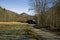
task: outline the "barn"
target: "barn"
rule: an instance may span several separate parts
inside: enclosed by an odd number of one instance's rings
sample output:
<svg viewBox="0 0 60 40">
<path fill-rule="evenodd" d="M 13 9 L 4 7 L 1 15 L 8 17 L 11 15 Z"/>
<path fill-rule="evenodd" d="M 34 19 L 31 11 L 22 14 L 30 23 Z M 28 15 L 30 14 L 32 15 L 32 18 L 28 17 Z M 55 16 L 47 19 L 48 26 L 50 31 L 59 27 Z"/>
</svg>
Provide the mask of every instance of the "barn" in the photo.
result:
<svg viewBox="0 0 60 40">
<path fill-rule="evenodd" d="M 29 24 L 36 24 L 36 21 L 34 20 L 27 20 L 26 22 Z"/>
</svg>

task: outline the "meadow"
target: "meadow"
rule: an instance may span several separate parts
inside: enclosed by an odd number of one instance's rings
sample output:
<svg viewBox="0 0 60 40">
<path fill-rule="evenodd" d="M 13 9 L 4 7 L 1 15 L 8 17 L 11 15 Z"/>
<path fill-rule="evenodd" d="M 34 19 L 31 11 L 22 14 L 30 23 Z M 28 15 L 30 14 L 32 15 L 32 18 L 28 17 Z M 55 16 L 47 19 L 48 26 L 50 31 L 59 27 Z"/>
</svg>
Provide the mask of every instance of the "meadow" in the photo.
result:
<svg viewBox="0 0 60 40">
<path fill-rule="evenodd" d="M 27 24 L 21 23 L 23 24 L 8 24 L 10 23 L 6 24 L 7 23 L 3 24 L 0 24 L 0 40 L 37 40 L 35 36 L 33 34 L 35 33 L 31 32 L 33 31 L 32 28 Z M 31 29 L 32 31 L 30 31 Z"/>
</svg>

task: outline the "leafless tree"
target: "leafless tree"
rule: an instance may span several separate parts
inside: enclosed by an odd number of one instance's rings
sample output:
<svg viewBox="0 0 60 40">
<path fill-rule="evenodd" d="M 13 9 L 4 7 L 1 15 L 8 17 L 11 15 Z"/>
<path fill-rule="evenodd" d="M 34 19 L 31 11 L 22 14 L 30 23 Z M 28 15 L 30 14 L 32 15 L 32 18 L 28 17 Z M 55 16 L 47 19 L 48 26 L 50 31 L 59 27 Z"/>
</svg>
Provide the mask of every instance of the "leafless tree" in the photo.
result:
<svg viewBox="0 0 60 40">
<path fill-rule="evenodd" d="M 46 18 L 46 14 L 49 9 L 50 11 L 50 8 L 54 6 L 55 6 L 56 3 L 60 1 L 58 0 L 30 0 L 31 4 L 32 7 L 36 14 L 37 25 L 44 25 L 48 22 Z M 50 5 L 51 7 L 49 7 Z M 53 11 L 52 10 L 52 12 L 53 12 Z M 52 21 L 53 21 L 53 20 L 52 19 Z"/>
<path fill-rule="evenodd" d="M 43 14 L 45 14 L 46 9 L 46 5 L 47 3 L 46 2 L 48 1 L 44 0 L 31 0 L 33 8 L 35 11 L 36 15 L 37 25 L 40 25 L 40 22 L 42 25 L 44 20 L 43 17 L 44 19 Z M 43 22 L 40 21 L 41 19 L 42 21 Z M 41 15 L 42 15 L 42 16 L 41 17 Z"/>
</svg>

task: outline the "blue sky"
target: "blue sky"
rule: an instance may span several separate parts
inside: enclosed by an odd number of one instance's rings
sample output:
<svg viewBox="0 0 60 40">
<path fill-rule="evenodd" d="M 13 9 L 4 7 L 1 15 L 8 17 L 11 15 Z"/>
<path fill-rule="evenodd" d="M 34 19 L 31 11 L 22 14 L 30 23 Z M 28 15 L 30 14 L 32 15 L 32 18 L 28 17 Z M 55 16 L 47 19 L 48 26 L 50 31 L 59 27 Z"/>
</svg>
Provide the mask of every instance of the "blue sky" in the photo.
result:
<svg viewBox="0 0 60 40">
<path fill-rule="evenodd" d="M 0 0 L 0 6 L 2 6 L 2 7 L 15 12 L 20 14 L 20 13 L 24 12 L 32 15 L 32 13 L 28 12 L 29 7 L 28 3 L 29 5 L 28 0 Z"/>
<path fill-rule="evenodd" d="M 28 11 L 29 7 L 30 8 L 29 4 L 29 0 L 0 0 L 0 6 L 2 6 L 2 7 L 12 11 L 18 13 L 19 14 L 24 12 L 30 14 L 30 15 L 34 15 L 32 11 Z M 49 7 L 53 6 L 51 5 L 53 4 L 48 4 Z"/>
</svg>

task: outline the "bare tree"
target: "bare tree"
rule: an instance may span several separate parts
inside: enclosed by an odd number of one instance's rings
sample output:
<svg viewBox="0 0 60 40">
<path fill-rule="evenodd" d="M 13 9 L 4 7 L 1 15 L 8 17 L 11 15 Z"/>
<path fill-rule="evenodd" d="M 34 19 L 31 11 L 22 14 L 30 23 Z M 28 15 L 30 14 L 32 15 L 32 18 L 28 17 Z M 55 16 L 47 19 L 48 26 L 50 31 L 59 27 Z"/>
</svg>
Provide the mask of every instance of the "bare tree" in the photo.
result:
<svg viewBox="0 0 60 40">
<path fill-rule="evenodd" d="M 31 0 L 33 7 L 33 8 L 35 11 L 36 15 L 37 25 L 40 25 L 40 23 L 43 24 L 44 19 L 43 19 L 45 14 L 46 8 L 46 3 L 47 5 L 46 1 L 47 2 L 46 0 Z M 44 15 L 43 16 L 43 14 L 44 14 Z M 42 15 L 42 16 L 41 17 L 41 15 Z M 40 21 L 41 20 L 43 21 Z"/>
<path fill-rule="evenodd" d="M 46 25 L 47 21 L 48 22 L 46 18 L 47 14 L 47 11 L 51 9 L 50 8 L 54 6 L 55 6 L 56 3 L 60 1 L 58 0 L 49 0 L 51 1 L 47 0 L 29 0 L 31 1 L 31 5 L 36 14 L 37 25 L 43 25 L 41 26 Z M 51 4 L 51 7 L 48 7 L 50 6 Z M 52 10 L 52 12 L 53 12 L 53 11 Z M 52 14 L 52 16 L 53 16 L 53 15 Z M 52 19 L 52 21 L 53 21 L 53 20 Z"/>
</svg>

